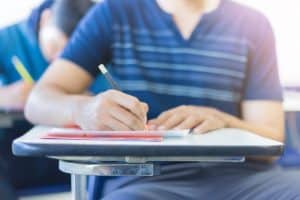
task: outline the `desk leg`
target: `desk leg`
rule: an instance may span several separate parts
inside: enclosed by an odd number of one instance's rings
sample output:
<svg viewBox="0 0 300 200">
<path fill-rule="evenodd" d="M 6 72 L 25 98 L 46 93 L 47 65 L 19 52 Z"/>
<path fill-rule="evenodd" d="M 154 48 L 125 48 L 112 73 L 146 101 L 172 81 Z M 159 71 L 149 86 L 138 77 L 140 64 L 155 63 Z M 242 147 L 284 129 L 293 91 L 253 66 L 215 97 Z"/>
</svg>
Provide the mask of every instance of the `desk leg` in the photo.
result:
<svg viewBox="0 0 300 200">
<path fill-rule="evenodd" d="M 80 175 L 72 174 L 71 177 L 72 200 L 87 200 L 87 176 L 83 175 Z"/>
</svg>

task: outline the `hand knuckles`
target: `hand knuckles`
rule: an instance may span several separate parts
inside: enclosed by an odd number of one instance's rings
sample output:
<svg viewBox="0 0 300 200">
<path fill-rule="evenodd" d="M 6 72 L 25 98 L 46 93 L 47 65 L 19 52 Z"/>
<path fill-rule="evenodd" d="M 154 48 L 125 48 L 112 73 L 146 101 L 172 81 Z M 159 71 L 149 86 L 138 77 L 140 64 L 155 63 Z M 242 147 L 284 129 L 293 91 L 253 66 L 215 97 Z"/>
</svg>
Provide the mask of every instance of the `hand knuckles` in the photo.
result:
<svg viewBox="0 0 300 200">
<path fill-rule="evenodd" d="M 163 111 L 159 117 L 161 118 L 168 115 L 168 113 L 169 112 L 165 111 L 164 112 Z"/>
<path fill-rule="evenodd" d="M 107 105 L 110 101 L 109 96 L 107 96 L 103 95 L 103 97 L 102 95 L 100 101 L 97 101 L 97 106 L 101 106 L 100 107 Z"/>
<path fill-rule="evenodd" d="M 104 97 L 108 97 L 110 94 L 110 90 L 108 90 L 104 92 L 99 95 L 99 96 L 102 100 Z"/>
<path fill-rule="evenodd" d="M 131 102 L 131 103 L 130 105 L 132 109 L 136 109 L 140 107 L 140 103 L 139 100 L 134 98 Z"/>
<path fill-rule="evenodd" d="M 182 105 L 178 108 L 181 110 L 187 110 L 188 108 L 188 106 L 186 105 Z"/>
<path fill-rule="evenodd" d="M 116 90 L 110 89 L 106 91 L 105 94 L 108 95 L 113 95 L 117 93 Z"/>
</svg>

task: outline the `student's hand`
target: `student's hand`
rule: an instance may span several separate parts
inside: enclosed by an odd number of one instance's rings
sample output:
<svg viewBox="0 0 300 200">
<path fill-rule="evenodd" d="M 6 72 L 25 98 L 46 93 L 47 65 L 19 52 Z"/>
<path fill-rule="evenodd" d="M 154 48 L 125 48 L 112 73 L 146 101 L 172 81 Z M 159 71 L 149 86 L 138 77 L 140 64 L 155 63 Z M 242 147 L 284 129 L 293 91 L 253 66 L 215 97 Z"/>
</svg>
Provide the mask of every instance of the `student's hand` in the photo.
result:
<svg viewBox="0 0 300 200">
<path fill-rule="evenodd" d="M 136 98 L 118 91 L 113 90 L 109 90 L 94 97 L 89 97 L 84 100 L 80 103 L 79 108 L 74 114 L 74 120 L 77 125 L 84 129 L 93 130 L 144 130 L 146 125 L 148 108 L 148 105 L 140 101 Z"/>
<path fill-rule="evenodd" d="M 28 97 L 33 87 L 33 85 L 25 82 L 24 81 L 20 81 L 13 84 L 6 86 L 1 89 L 1 96 L 3 96 L 5 96 L 3 98 L 1 97 L 0 104 L 1 107 L 19 109 L 23 109 L 26 103 Z"/>
<path fill-rule="evenodd" d="M 180 106 L 162 113 L 159 117 L 153 120 L 149 121 L 149 128 L 152 130 L 165 130 L 176 129 L 180 130 L 185 129 L 193 129 L 193 133 L 197 133 L 200 134 L 219 129 L 227 127 L 227 123 L 223 117 L 221 112 L 215 109 L 206 107 L 188 106 Z"/>
</svg>

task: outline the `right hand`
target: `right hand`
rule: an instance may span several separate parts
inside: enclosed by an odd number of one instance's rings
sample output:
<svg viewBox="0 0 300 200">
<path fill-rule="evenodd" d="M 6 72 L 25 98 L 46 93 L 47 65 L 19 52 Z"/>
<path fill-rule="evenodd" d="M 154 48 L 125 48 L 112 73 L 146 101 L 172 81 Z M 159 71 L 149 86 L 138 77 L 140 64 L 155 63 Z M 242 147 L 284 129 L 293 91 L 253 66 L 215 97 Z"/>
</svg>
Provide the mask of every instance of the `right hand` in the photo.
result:
<svg viewBox="0 0 300 200">
<path fill-rule="evenodd" d="M 94 97 L 90 97 L 82 101 L 76 110 L 73 114 L 74 118 L 74 122 L 78 125 L 83 129 L 92 130 L 121 130 L 125 131 L 134 130 L 145 130 L 147 119 L 148 105 L 140 101 L 135 97 L 131 96 L 115 90 L 109 90 Z"/>
<path fill-rule="evenodd" d="M 23 109 L 26 103 L 28 97 L 33 87 L 33 85 L 29 83 L 27 83 L 23 81 L 20 81 L 4 87 L 3 88 L 3 95 L 5 95 L 5 97 L 3 98 L 1 97 L 0 103 L 0 107 L 18 109 Z"/>
</svg>

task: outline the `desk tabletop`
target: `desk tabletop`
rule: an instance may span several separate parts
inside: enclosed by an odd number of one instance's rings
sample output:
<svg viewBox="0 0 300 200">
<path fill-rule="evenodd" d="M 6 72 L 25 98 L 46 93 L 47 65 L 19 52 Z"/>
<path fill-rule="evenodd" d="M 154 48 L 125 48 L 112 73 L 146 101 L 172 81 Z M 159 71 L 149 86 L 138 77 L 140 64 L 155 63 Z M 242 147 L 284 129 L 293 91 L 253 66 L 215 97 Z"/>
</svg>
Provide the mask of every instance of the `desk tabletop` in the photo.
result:
<svg viewBox="0 0 300 200">
<path fill-rule="evenodd" d="M 37 126 L 24 135 L 13 142 L 13 151 L 15 155 L 20 156 L 91 156 L 244 156 L 271 155 L 275 156 L 281 154 L 283 150 L 283 144 L 272 140 L 261 137 L 249 132 L 237 129 L 224 129 L 201 135 L 189 135 L 183 138 L 173 138 L 165 139 L 161 142 L 124 141 L 76 140 L 54 140 L 40 139 L 43 134 L 46 134 L 52 127 Z"/>
</svg>

